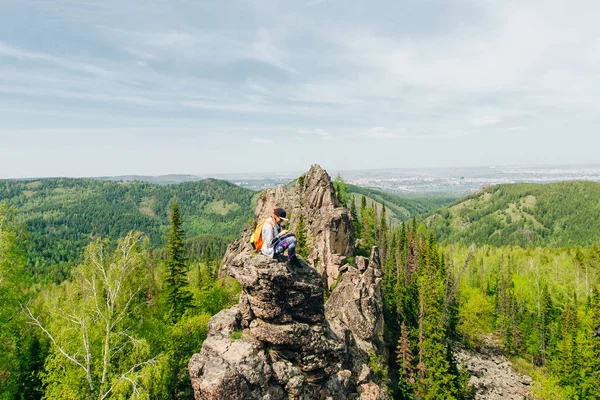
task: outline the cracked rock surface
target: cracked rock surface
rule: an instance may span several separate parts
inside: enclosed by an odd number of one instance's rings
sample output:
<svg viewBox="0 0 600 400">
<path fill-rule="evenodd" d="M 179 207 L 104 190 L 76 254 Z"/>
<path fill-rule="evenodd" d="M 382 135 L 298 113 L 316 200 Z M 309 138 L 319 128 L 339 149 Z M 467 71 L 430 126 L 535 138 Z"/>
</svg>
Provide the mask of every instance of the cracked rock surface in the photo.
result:
<svg viewBox="0 0 600 400">
<path fill-rule="evenodd" d="M 530 392 L 531 386 L 533 382 L 531 377 L 518 374 L 512 367 L 512 363 L 504 356 L 500 347 L 495 344 L 489 337 L 479 351 L 470 350 L 456 342 L 454 346 L 454 354 L 459 366 L 464 365 L 470 376 L 469 385 L 475 389 L 475 399 L 500 400 L 528 400 L 533 398 Z"/>
</svg>

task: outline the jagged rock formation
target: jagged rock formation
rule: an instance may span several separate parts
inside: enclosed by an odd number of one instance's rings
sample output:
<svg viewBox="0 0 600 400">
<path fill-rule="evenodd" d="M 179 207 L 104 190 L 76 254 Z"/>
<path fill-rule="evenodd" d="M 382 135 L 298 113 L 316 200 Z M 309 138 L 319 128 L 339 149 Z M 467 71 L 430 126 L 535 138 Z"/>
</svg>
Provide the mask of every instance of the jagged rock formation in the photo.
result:
<svg viewBox="0 0 600 400">
<path fill-rule="evenodd" d="M 454 348 L 454 354 L 457 361 L 458 365 L 464 365 L 471 377 L 468 385 L 475 389 L 475 399 L 498 400 L 526 400 L 533 399 L 530 393 L 532 378 L 528 376 L 519 374 L 512 368 L 512 364 L 503 354 L 502 350 L 490 340 L 488 338 L 485 345 L 479 351 L 475 351 L 467 349 L 459 343 L 455 343 Z"/>
<path fill-rule="evenodd" d="M 378 249 L 374 247 L 369 261 L 359 255 L 356 259 L 356 267 L 348 266 L 344 270 L 340 281 L 329 298 L 325 306 L 325 315 L 332 329 L 338 336 L 342 336 L 346 329 L 350 329 L 360 352 L 353 354 L 353 360 L 355 364 L 353 372 L 358 373 L 363 363 L 368 363 L 368 353 L 380 353 L 384 351 L 383 340 L 383 307 L 380 284 L 382 277 L 382 272 Z"/>
<path fill-rule="evenodd" d="M 243 286 L 238 306 L 220 312 L 211 319 L 201 353 L 193 356 L 188 366 L 197 399 L 213 400 L 240 399 L 384 399 L 388 396 L 373 380 L 368 366 L 370 352 L 378 352 L 383 326 L 380 312 L 382 307 L 379 283 L 381 271 L 375 248 L 374 255 L 363 272 L 349 266 L 338 285 L 332 292 L 326 306 L 323 302 L 323 287 L 321 277 L 315 269 L 306 264 L 300 267 L 248 252 L 241 253 L 233 261 L 228 271 Z"/>
<path fill-rule="evenodd" d="M 304 212 L 312 239 L 315 268 L 304 262 L 298 267 L 253 252 L 245 236 L 230 246 L 224 260 L 225 270 L 240 283 L 242 290 L 238 305 L 213 316 L 208 327 L 208 335 L 199 354 L 192 356 L 188 367 L 197 400 L 259 399 L 370 399 L 388 399 L 387 391 L 378 385 L 369 366 L 370 353 L 380 353 L 383 328 L 382 301 L 380 289 L 381 269 L 377 248 L 373 249 L 370 261 L 358 256 L 356 267 L 344 263 L 346 255 L 354 254 L 349 235 L 351 226 L 347 210 L 337 204 L 329 177 L 319 166 L 313 166 L 298 185 L 266 192 L 257 207 L 256 217 L 264 217 L 274 205 L 285 207 L 294 216 Z M 330 277 L 327 267 L 336 264 L 335 286 L 324 305 L 325 284 L 322 276 Z"/>
<path fill-rule="evenodd" d="M 256 222 L 269 217 L 274 207 L 282 207 L 288 212 L 290 231 L 297 232 L 299 220 L 303 216 L 307 241 L 307 247 L 311 250 L 305 260 L 320 273 L 329 288 L 339 279 L 340 267 L 345 264 L 347 257 L 354 255 L 354 247 L 351 241 L 353 227 L 350 221 L 350 212 L 341 205 L 337 199 L 331 179 L 327 172 L 317 165 L 312 165 L 309 171 L 285 187 L 281 186 L 264 191 L 259 199 L 255 212 Z M 230 247 L 224 258 L 223 266 L 220 272 L 220 276 L 228 275 L 226 268 L 237 255 L 246 248 L 253 229 L 247 229 L 239 240 Z"/>
</svg>

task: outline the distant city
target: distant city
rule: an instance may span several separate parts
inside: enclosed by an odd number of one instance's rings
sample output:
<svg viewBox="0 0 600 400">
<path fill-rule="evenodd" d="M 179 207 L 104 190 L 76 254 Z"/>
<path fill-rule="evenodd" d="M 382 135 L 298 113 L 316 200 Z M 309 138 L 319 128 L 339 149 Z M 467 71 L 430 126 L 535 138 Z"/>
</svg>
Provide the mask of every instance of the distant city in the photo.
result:
<svg viewBox="0 0 600 400">
<path fill-rule="evenodd" d="M 347 183 L 365 187 L 373 187 L 404 196 L 433 196 L 437 195 L 448 196 L 460 196 L 480 190 L 481 186 L 511 183 L 546 183 L 570 180 L 581 180 L 600 181 L 600 164 L 593 165 L 539 166 L 499 166 L 458 168 L 398 169 L 362 170 L 346 171 L 328 171 L 333 179 L 339 173 Z M 296 172 L 280 173 L 232 174 L 212 177 L 228 180 L 240 186 L 255 190 L 259 190 L 287 183 L 296 178 L 303 172 Z"/>
<path fill-rule="evenodd" d="M 378 188 L 399 195 L 408 197 L 433 196 L 459 197 L 476 191 L 487 185 L 518 183 L 547 183 L 572 180 L 584 180 L 600 182 L 600 164 L 591 164 L 587 165 L 539 166 L 501 166 L 450 168 L 392 169 L 355 170 L 341 171 L 332 170 L 328 171 L 333 180 L 339 172 L 345 182 L 362 187 Z M 306 171 L 291 171 L 274 173 L 248 173 L 205 175 L 173 175 L 151 176 L 128 175 L 96 178 L 97 179 L 127 182 L 134 181 L 143 181 L 158 184 L 170 184 L 194 181 L 209 178 L 223 179 L 252 190 L 259 190 L 289 183 Z"/>
</svg>

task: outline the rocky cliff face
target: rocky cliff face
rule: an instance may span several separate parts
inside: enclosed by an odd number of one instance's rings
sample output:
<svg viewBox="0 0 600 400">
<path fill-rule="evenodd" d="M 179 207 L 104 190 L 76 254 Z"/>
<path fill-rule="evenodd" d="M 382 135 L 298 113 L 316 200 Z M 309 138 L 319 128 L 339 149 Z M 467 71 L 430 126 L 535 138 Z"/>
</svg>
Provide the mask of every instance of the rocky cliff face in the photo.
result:
<svg viewBox="0 0 600 400">
<path fill-rule="evenodd" d="M 254 399 L 388 399 L 387 392 L 375 381 L 369 366 L 370 355 L 381 351 L 380 344 L 383 330 L 382 303 L 380 290 L 381 268 L 376 247 L 369 260 L 358 257 L 356 266 L 345 264 L 345 257 L 353 254 L 350 238 L 351 225 L 348 211 L 337 204 L 329 176 L 319 166 L 314 166 L 299 182 L 289 187 L 267 191 L 259 201 L 256 212 L 258 218 L 267 216 L 273 206 L 282 206 L 291 213 L 292 224 L 300 214 L 304 215 L 312 239 L 311 258 L 298 266 L 268 258 L 253 251 L 248 242 L 249 232 L 229 248 L 224 260 L 225 271 L 240 283 L 242 291 L 238 305 L 215 315 L 209 323 L 208 334 L 200 353 L 193 356 L 188 364 L 196 399 L 207 400 Z M 337 283 L 324 304 L 325 278 Z"/>
<path fill-rule="evenodd" d="M 318 270 L 327 286 L 331 287 L 339 277 L 339 268 L 345 264 L 347 257 L 354 255 L 354 246 L 351 242 L 352 230 L 349 211 L 340 204 L 336 197 L 334 188 L 329 175 L 319 165 L 313 165 L 309 171 L 285 187 L 281 186 L 263 192 L 254 211 L 257 222 L 270 216 L 273 208 L 282 207 L 288 212 L 290 231 L 297 232 L 300 217 L 303 216 L 309 252 L 306 262 Z M 249 229 L 243 233 L 241 238 L 230 247 L 224 258 L 223 268 L 220 273 L 220 277 L 228 275 L 226 268 L 237 255 L 244 249 L 250 238 L 253 230 Z"/>
</svg>

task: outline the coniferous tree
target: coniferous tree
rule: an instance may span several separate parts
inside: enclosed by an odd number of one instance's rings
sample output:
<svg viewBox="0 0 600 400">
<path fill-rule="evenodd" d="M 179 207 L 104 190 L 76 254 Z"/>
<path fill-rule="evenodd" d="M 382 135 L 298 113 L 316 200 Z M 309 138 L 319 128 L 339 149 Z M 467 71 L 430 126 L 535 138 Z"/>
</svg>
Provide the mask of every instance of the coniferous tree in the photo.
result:
<svg viewBox="0 0 600 400">
<path fill-rule="evenodd" d="M 424 259 L 426 263 L 420 269 L 418 273 L 420 310 L 419 317 L 419 363 L 418 367 L 420 378 L 416 386 L 417 394 L 424 399 L 454 399 L 457 395 L 457 385 L 456 376 L 452 374 L 446 345 L 445 328 L 441 325 L 445 275 L 442 279 L 439 275 L 439 256 L 437 252 L 437 247 L 432 237 L 424 242 L 423 250 L 426 255 Z"/>
<path fill-rule="evenodd" d="M 298 224 L 296 229 L 297 245 L 297 252 L 301 257 L 306 258 L 308 255 L 307 238 L 306 233 L 305 220 L 304 215 L 301 214 L 299 217 Z"/>
<path fill-rule="evenodd" d="M 346 184 L 341 175 L 338 173 L 334 181 L 334 187 L 337 199 L 344 207 L 346 206 L 350 196 L 347 184 Z"/>
<path fill-rule="evenodd" d="M 204 257 L 204 264 L 208 274 L 208 276 L 211 282 L 215 280 L 216 280 L 216 276 L 217 274 L 215 266 L 213 264 L 212 256 L 210 248 L 210 246 L 206 246 L 205 248 Z"/>
<path fill-rule="evenodd" d="M 165 288 L 167 293 L 167 297 L 169 310 L 169 317 L 173 323 L 177 322 L 191 303 L 192 295 L 187 289 L 186 264 L 184 241 L 184 232 L 181 226 L 182 224 L 177 199 L 173 203 L 170 219 L 171 223 L 171 228 L 167 238 L 167 243 L 166 250 L 167 258 L 165 262 L 166 270 Z"/>
<path fill-rule="evenodd" d="M 371 247 L 376 244 L 375 238 L 376 228 L 376 220 L 374 208 L 371 206 L 367 206 L 361 209 L 361 239 L 363 247 L 370 252 Z"/>
<path fill-rule="evenodd" d="M 401 325 L 401 332 L 397 348 L 397 360 L 400 370 L 399 388 L 402 398 L 407 399 L 414 398 L 412 388 L 415 383 L 415 373 L 413 363 L 414 356 L 413 355 L 407 328 L 404 322 Z"/>
<path fill-rule="evenodd" d="M 582 366 L 580 356 L 579 342 L 577 339 L 577 309 L 568 303 L 567 304 L 562 316 L 562 326 L 561 335 L 562 337 L 557 346 L 558 352 L 558 357 L 556 361 L 555 369 L 560 372 L 559 379 L 560 384 L 572 398 L 575 398 L 581 378 L 580 372 Z"/>
<path fill-rule="evenodd" d="M 378 245 L 381 250 L 381 257 L 383 262 L 385 263 L 387 259 L 388 253 L 387 255 L 388 228 L 385 204 L 382 204 L 382 211 L 380 219 L 379 227 L 378 228 L 380 232 L 379 237 Z"/>
<path fill-rule="evenodd" d="M 356 204 L 356 200 L 354 196 L 353 195 L 352 199 L 350 211 L 354 230 L 353 235 L 354 235 L 351 239 L 354 241 L 356 238 L 360 237 L 361 227 L 361 223 L 359 218 L 357 209 Z"/>
</svg>

